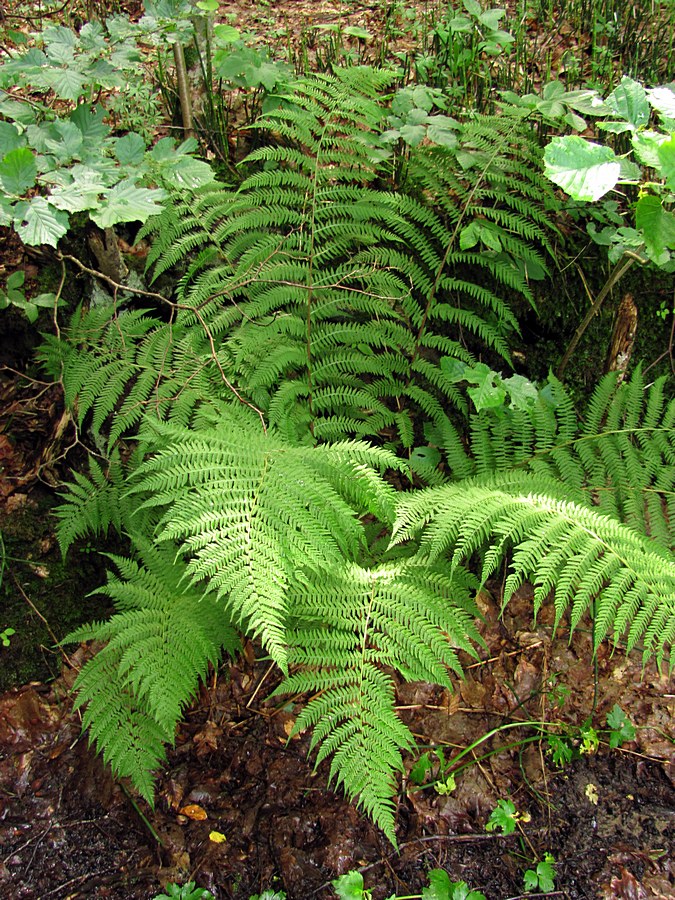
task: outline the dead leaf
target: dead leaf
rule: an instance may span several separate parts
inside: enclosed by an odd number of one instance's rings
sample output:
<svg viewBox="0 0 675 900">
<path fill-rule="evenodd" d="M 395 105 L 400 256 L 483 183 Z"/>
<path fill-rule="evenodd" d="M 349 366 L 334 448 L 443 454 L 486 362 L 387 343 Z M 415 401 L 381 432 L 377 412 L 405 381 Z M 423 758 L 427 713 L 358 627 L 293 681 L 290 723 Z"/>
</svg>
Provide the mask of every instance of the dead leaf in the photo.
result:
<svg viewBox="0 0 675 900">
<path fill-rule="evenodd" d="M 180 809 L 179 813 L 194 821 L 201 821 L 206 820 L 208 816 L 205 810 L 197 804 L 188 804 Z"/>
</svg>

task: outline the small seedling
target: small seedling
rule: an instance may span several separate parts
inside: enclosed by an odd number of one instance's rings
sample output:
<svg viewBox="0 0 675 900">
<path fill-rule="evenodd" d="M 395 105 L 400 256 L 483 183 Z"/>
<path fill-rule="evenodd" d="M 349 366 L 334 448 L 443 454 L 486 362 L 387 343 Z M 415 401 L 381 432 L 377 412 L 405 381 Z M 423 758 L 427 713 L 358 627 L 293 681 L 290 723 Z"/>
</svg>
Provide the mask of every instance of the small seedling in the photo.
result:
<svg viewBox="0 0 675 900">
<path fill-rule="evenodd" d="M 429 885 L 423 889 L 422 894 L 408 895 L 401 897 L 391 896 L 386 900 L 487 900 L 482 892 L 471 890 L 465 881 L 452 882 L 444 869 L 434 869 L 428 875 Z M 352 871 L 331 882 L 340 900 L 371 900 L 372 894 L 369 890 L 365 889 L 362 874 L 356 871 Z"/>
<path fill-rule="evenodd" d="M 524 882 L 525 890 L 529 892 L 536 890 L 545 893 L 549 893 L 555 890 L 555 862 L 554 858 L 550 853 L 546 853 L 543 860 L 538 863 L 536 869 L 528 869 L 524 874 Z"/>
<path fill-rule="evenodd" d="M 10 637 L 16 633 L 15 629 L 7 626 L 0 634 L 0 641 L 2 644 L 2 646 L 6 648 L 10 646 Z"/>
<path fill-rule="evenodd" d="M 209 891 L 205 889 L 197 888 L 193 880 L 181 886 L 174 883 L 167 884 L 165 888 L 166 892 L 155 896 L 152 900 L 215 900 L 214 895 Z"/>
<path fill-rule="evenodd" d="M 612 749 L 616 748 L 628 741 L 634 740 L 636 733 L 635 726 L 632 724 L 618 704 L 615 704 L 612 710 L 607 716 L 606 723 L 610 730 L 609 739 L 609 744 Z"/>
<path fill-rule="evenodd" d="M 581 730 L 581 740 L 580 753 L 583 755 L 593 755 L 597 752 L 599 745 L 599 737 L 597 731 L 590 726 L 584 726 Z"/>
<path fill-rule="evenodd" d="M 251 895 L 248 900 L 286 900 L 286 894 L 282 891 L 276 892 L 270 889 L 269 889 L 258 895 Z"/>
<path fill-rule="evenodd" d="M 501 798 L 498 802 L 497 807 L 493 810 L 485 827 L 488 832 L 499 830 L 505 835 L 511 834 L 515 831 L 516 827 L 519 822 L 527 822 L 531 819 L 528 813 L 521 813 L 517 811 L 515 805 L 509 800 Z"/>
</svg>

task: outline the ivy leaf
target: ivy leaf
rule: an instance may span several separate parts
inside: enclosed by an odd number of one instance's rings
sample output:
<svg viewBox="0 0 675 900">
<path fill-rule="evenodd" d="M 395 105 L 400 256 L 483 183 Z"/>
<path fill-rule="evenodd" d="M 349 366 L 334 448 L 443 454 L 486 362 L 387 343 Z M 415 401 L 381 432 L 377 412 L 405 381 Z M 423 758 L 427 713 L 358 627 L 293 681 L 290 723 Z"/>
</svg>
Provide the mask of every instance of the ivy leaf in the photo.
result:
<svg viewBox="0 0 675 900">
<path fill-rule="evenodd" d="M 37 165 L 33 154 L 27 147 L 18 147 L 8 152 L 0 163 L 0 182 L 7 193 L 16 196 L 20 196 L 35 185 L 37 174 Z"/>
<path fill-rule="evenodd" d="M 643 233 L 646 246 L 651 257 L 658 257 L 666 250 L 675 250 L 675 216 L 672 212 L 665 210 L 660 199 L 653 195 L 645 195 L 637 202 L 635 215 L 636 227 Z"/>
<path fill-rule="evenodd" d="M 16 230 L 23 242 L 28 245 L 35 246 L 46 244 L 55 248 L 59 239 L 68 232 L 69 218 L 66 213 L 55 208 L 44 197 L 35 197 L 29 202 L 24 202 L 16 205 L 15 224 Z"/>
<path fill-rule="evenodd" d="M 544 158 L 546 175 L 576 200 L 594 201 L 600 198 L 615 186 L 621 171 L 620 163 L 611 148 L 593 143 L 575 135 L 554 138 L 546 148 Z"/>
<path fill-rule="evenodd" d="M 143 223 L 152 215 L 159 214 L 162 210 L 161 201 L 166 197 L 165 191 L 158 189 L 148 189 L 138 187 L 133 179 L 124 179 L 112 188 L 98 212 L 92 214 L 92 218 L 99 227 L 104 229 L 121 222 L 139 221 Z"/>
</svg>

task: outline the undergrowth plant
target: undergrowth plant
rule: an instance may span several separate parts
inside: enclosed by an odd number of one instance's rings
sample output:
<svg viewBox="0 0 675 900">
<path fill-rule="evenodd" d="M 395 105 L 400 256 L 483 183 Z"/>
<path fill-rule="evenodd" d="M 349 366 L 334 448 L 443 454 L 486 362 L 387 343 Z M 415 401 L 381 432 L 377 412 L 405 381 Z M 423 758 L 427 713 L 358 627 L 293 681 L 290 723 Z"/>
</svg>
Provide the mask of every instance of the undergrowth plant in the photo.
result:
<svg viewBox="0 0 675 900">
<path fill-rule="evenodd" d="M 208 185 L 185 193 L 144 229 L 153 242 L 148 267 L 154 277 L 173 275 L 175 294 L 147 293 L 148 309 L 80 308 L 59 336 L 45 339 L 40 360 L 62 388 L 79 435 L 92 435 L 99 455 L 65 492 L 57 529 L 64 554 L 78 537 L 116 530 L 129 541 L 130 553 L 114 555 L 105 593 L 118 609 L 110 620 L 83 627 L 70 637 L 107 642 L 77 677 L 76 689 L 91 739 L 114 768 L 152 802 L 152 777 L 201 676 L 236 649 L 239 633 L 255 638 L 284 674 L 276 694 L 309 694 L 294 731 L 309 730 L 316 760 L 395 842 L 397 774 L 416 742 L 394 710 L 399 680 L 431 681 L 450 688 L 450 671 L 461 675 L 463 655 L 478 653 L 475 595 L 479 585 L 506 567 L 504 604 L 526 578 L 535 585 L 534 613 L 553 598 L 557 625 L 575 628 L 592 608 L 596 649 L 607 638 L 665 663 L 675 630 L 675 563 L 672 557 L 675 403 L 666 399 L 664 381 L 646 387 L 639 371 L 626 385 L 609 376 L 596 391 L 581 423 L 561 382 L 527 386 L 475 365 L 472 347 L 508 358 L 508 334 L 518 326 L 509 301 L 515 292 L 530 298 L 529 279 L 546 271 L 549 192 L 523 111 L 505 108 L 503 117 L 470 116 L 452 126 L 457 139 L 434 145 L 429 129 L 420 143 L 388 141 L 387 74 L 358 68 L 299 81 L 285 106 L 257 123 L 267 142 L 246 159 L 241 186 Z M 501 403 L 484 402 L 491 391 L 503 391 Z"/>
</svg>

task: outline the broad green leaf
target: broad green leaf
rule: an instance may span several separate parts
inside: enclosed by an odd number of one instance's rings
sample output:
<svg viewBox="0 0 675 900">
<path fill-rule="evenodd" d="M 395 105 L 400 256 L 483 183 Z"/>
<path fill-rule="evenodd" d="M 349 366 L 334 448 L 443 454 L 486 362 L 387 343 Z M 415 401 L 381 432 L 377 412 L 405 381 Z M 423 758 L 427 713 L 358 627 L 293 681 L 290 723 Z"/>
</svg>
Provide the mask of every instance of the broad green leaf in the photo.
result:
<svg viewBox="0 0 675 900">
<path fill-rule="evenodd" d="M 544 159 L 546 176 L 577 200 L 596 201 L 615 186 L 620 176 L 620 163 L 611 148 L 595 144 L 575 135 L 554 138 L 545 149 Z"/>
<path fill-rule="evenodd" d="M 458 144 L 458 136 L 451 123 L 455 121 L 445 116 L 432 116 L 427 129 L 427 136 L 428 140 L 438 145 L 454 149 Z"/>
<path fill-rule="evenodd" d="M 653 195 L 645 195 L 638 200 L 635 215 L 636 227 L 642 232 L 648 250 L 651 256 L 659 257 L 666 250 L 675 250 L 675 216 L 672 212 L 665 210 L 660 199 Z"/>
<path fill-rule="evenodd" d="M 632 130 L 637 130 L 647 124 L 650 114 L 650 108 L 645 89 L 640 84 L 624 74 L 619 84 L 606 99 L 605 102 L 612 112 L 628 123 Z"/>
<path fill-rule="evenodd" d="M 86 167 L 78 165 L 58 173 L 58 184 L 50 190 L 49 201 L 56 207 L 71 213 L 88 210 L 97 209 L 100 204 L 100 195 L 104 193 L 109 186 L 100 177 L 99 173 Z"/>
<path fill-rule="evenodd" d="M 224 45 L 238 41 L 242 35 L 239 30 L 230 25 L 221 23 L 214 26 L 214 34 L 218 43 Z"/>
<path fill-rule="evenodd" d="M 84 24 L 79 32 L 80 44 L 83 50 L 102 50 L 106 49 L 105 32 L 103 26 L 99 21 L 91 21 Z"/>
<path fill-rule="evenodd" d="M 177 153 L 175 146 L 175 142 L 171 137 L 166 137 L 161 139 L 155 144 L 150 152 L 153 158 L 159 161 L 176 159 Z"/>
<path fill-rule="evenodd" d="M 539 394 L 537 387 L 522 375 L 515 374 L 502 381 L 508 390 L 511 398 L 510 407 L 525 410 L 531 408 L 537 401 Z"/>
<path fill-rule="evenodd" d="M 671 87 L 661 86 L 647 90 L 647 97 L 649 102 L 661 115 L 670 119 L 675 119 L 675 92 Z"/>
<path fill-rule="evenodd" d="M 55 157 L 58 163 L 64 164 L 79 156 L 83 143 L 83 135 L 77 126 L 69 121 L 56 121 L 52 127 L 51 136 L 46 139 L 46 150 Z"/>
<path fill-rule="evenodd" d="M 54 207 L 41 197 L 36 197 L 27 203 L 17 204 L 17 208 L 20 218 L 15 220 L 16 230 L 23 242 L 28 245 L 35 246 L 45 244 L 56 248 L 58 241 L 68 230 L 69 219 L 66 213 Z"/>
<path fill-rule="evenodd" d="M 90 104 L 84 103 L 78 105 L 74 111 L 70 114 L 70 121 L 76 125 L 82 134 L 86 146 L 97 145 L 100 151 L 101 142 L 110 134 L 110 129 L 103 121 L 106 112 L 100 107 L 93 111 Z"/>
<path fill-rule="evenodd" d="M 46 52 L 48 57 L 54 61 L 67 64 L 73 59 L 75 49 L 78 47 L 79 40 L 76 34 L 70 29 L 64 26 L 51 26 L 44 29 L 42 33 L 42 38 L 46 46 Z"/>
<path fill-rule="evenodd" d="M 0 164 L 0 182 L 7 193 L 16 196 L 20 196 L 35 185 L 37 174 L 37 167 L 34 155 L 27 147 L 19 147 L 6 154 Z"/>
<path fill-rule="evenodd" d="M 668 140 L 668 136 L 659 132 L 651 131 L 644 131 L 633 134 L 632 139 L 632 145 L 636 156 L 641 163 L 653 168 L 660 168 L 661 164 L 658 154 L 658 149 L 661 144 Z"/>
<path fill-rule="evenodd" d="M 429 886 L 422 889 L 422 900 L 451 900 L 451 883 L 448 873 L 442 869 L 434 869 L 428 874 Z"/>
<path fill-rule="evenodd" d="M 139 166 L 143 161 L 146 149 L 146 145 L 142 136 L 137 133 L 133 132 L 125 135 L 115 140 L 115 155 L 122 166 Z"/>
<path fill-rule="evenodd" d="M 57 96 L 62 99 L 77 102 L 83 92 L 83 89 L 87 79 L 80 73 L 72 68 L 59 68 L 45 71 L 43 78 L 43 82 L 54 91 Z"/>
<path fill-rule="evenodd" d="M 12 224 L 14 217 L 14 208 L 11 201 L 7 198 L 0 195 L 0 226 L 4 227 Z"/>
<path fill-rule="evenodd" d="M 163 166 L 162 175 L 165 182 L 179 188 L 195 188 L 215 181 L 215 175 L 210 165 L 206 162 L 185 155 L 172 166 Z"/>
<path fill-rule="evenodd" d="M 608 108 L 596 90 L 583 89 L 577 90 L 567 91 L 564 96 L 564 101 L 567 106 L 571 107 L 579 112 L 583 115 L 605 115 L 609 112 Z"/>
<path fill-rule="evenodd" d="M 25 137 L 19 133 L 18 129 L 10 123 L 0 121 L 0 161 L 11 151 L 24 146 L 26 141 Z"/>
<path fill-rule="evenodd" d="M 344 34 L 348 36 L 358 38 L 356 39 L 366 41 L 372 38 L 373 34 L 361 26 L 348 26 L 344 28 Z"/>
<path fill-rule="evenodd" d="M 138 187 L 133 179 L 125 179 L 112 188 L 98 212 L 92 214 L 92 218 L 97 225 L 104 229 L 118 223 L 136 221 L 145 222 L 147 218 L 162 211 L 161 201 L 166 197 L 165 192 L 160 189 L 148 189 Z"/>
<path fill-rule="evenodd" d="M 657 150 L 657 155 L 661 172 L 666 182 L 666 186 L 671 189 L 675 190 L 675 135 L 671 135 L 669 139 L 661 143 Z"/>
</svg>

